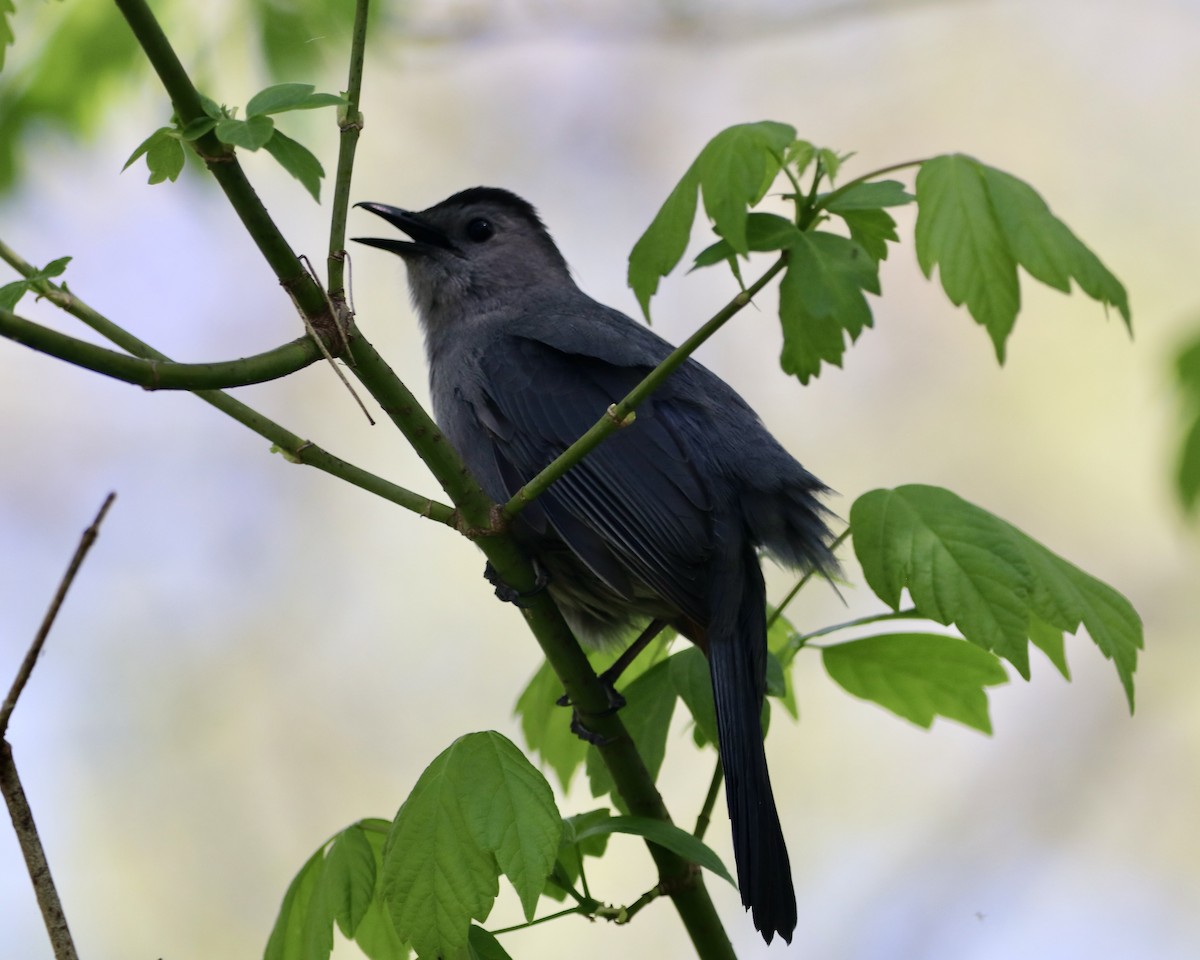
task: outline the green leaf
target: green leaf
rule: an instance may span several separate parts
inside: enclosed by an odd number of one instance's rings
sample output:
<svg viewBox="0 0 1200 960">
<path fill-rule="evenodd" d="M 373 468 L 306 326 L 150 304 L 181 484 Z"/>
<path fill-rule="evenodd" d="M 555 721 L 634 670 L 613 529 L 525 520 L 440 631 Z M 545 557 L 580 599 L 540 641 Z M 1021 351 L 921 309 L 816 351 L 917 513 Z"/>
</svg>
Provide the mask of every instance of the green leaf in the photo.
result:
<svg viewBox="0 0 1200 960">
<path fill-rule="evenodd" d="M 14 311 L 20 300 L 30 288 L 29 282 L 25 280 L 17 280 L 0 287 L 0 309 Z"/>
<path fill-rule="evenodd" d="M 747 210 L 761 200 L 778 170 L 780 161 L 788 145 L 794 140 L 795 130 L 791 126 L 770 121 L 763 122 L 735 125 L 716 135 L 701 152 L 696 161 L 704 206 L 717 234 L 727 240 L 737 252 L 744 255 L 750 252 L 746 237 Z"/>
<path fill-rule="evenodd" d="M 1021 265 L 1031 276 L 1057 289 L 1068 292 L 1072 278 L 1092 298 L 1117 308 L 1129 327 L 1131 317 L 1125 289 L 1090 250 L 1055 216 L 1029 184 L 965 155 L 953 154 L 926 160 L 916 178 L 918 209 L 916 240 L 918 260 L 927 278 L 937 264 L 943 289 L 954 305 L 966 305 L 972 317 L 989 331 L 1000 363 L 1004 361 L 1006 341 L 1012 330 L 1021 301 L 1016 266 Z"/>
<path fill-rule="evenodd" d="M 747 255 L 747 208 L 759 202 L 778 171 L 780 159 L 794 140 L 795 132 L 792 127 L 769 121 L 732 126 L 717 134 L 703 149 L 675 187 L 631 252 L 629 260 L 628 281 L 648 319 L 650 298 L 657 292 L 659 280 L 675 269 L 686 249 L 695 217 L 698 190 L 702 196 L 706 212 L 713 221 L 715 230 L 738 253 Z"/>
<path fill-rule="evenodd" d="M 1181 503 L 1186 511 L 1194 514 L 1200 499 L 1200 413 L 1198 413 L 1187 428 L 1180 450 L 1175 477 L 1176 489 Z"/>
<path fill-rule="evenodd" d="M 314 93 L 314 85 L 299 83 L 281 83 L 266 88 L 253 96 L 246 106 L 247 118 L 263 115 L 302 109 L 310 109 L 328 106 L 338 106 L 346 103 L 345 98 L 325 93 Z"/>
<path fill-rule="evenodd" d="M 333 917 L 344 936 L 352 940 L 374 897 L 376 877 L 376 854 L 362 827 L 355 825 L 346 829 L 335 839 L 328 852 L 321 880 Z"/>
<path fill-rule="evenodd" d="M 824 170 L 826 178 L 832 183 L 836 178 L 840 170 L 840 166 L 843 161 L 850 158 L 853 154 L 851 153 L 840 155 L 828 148 L 820 148 L 818 151 L 818 157 Z"/>
<path fill-rule="evenodd" d="M 791 666 L 800 646 L 792 640 L 798 632 L 785 616 L 776 613 L 774 609 L 769 607 L 768 633 L 767 640 L 768 652 L 778 663 L 783 675 L 784 687 L 782 694 L 776 694 L 789 714 L 795 719 L 800 719 L 794 684 L 794 674 Z"/>
<path fill-rule="evenodd" d="M 320 182 L 324 175 L 324 171 L 318 160 L 306 147 L 277 130 L 266 143 L 266 150 L 293 176 L 304 186 L 317 202 L 319 202 Z"/>
<path fill-rule="evenodd" d="M 242 120 L 227 117 L 218 121 L 215 126 L 216 135 L 223 143 L 253 151 L 260 149 L 272 139 L 275 132 L 274 122 L 270 117 L 259 115 Z"/>
<path fill-rule="evenodd" d="M 851 185 L 835 193 L 819 199 L 818 205 L 829 212 L 838 213 L 849 211 L 875 210 L 879 208 L 904 205 L 915 201 L 917 197 L 907 192 L 902 182 L 891 180 L 867 181 Z"/>
<path fill-rule="evenodd" d="M 1142 624 L 1129 602 L 1116 591 L 1075 567 L 1003 520 L 945 490 L 918 484 L 866 493 L 850 508 L 854 548 L 870 588 L 893 609 L 899 609 L 902 589 L 907 589 L 919 614 L 938 623 L 956 625 L 966 639 L 1011 661 L 1024 678 L 1029 678 L 1028 639 L 1035 632 L 1054 662 L 1055 654 L 1045 630 L 1035 622 L 1071 634 L 1083 625 L 1106 658 L 1112 659 L 1133 710 L 1133 675 L 1142 641 Z"/>
<path fill-rule="evenodd" d="M 525 742 L 555 773 L 564 791 L 568 790 L 575 771 L 582 765 L 587 755 L 587 744 L 569 729 L 569 710 L 557 705 L 556 701 L 563 693 L 562 685 L 548 663 L 544 661 L 518 699 L 515 712 L 519 715 Z"/>
<path fill-rule="evenodd" d="M 667 735 L 676 700 L 675 692 L 671 682 L 669 661 L 663 661 L 656 664 L 623 688 L 627 703 L 621 712 L 621 719 L 635 744 L 652 778 L 657 778 L 665 753 Z M 611 778 L 596 748 L 588 747 L 587 771 L 592 795 L 597 797 L 611 793 L 614 804 L 623 809 L 623 801 L 616 793 Z"/>
<path fill-rule="evenodd" d="M 607 819 L 612 815 L 606 807 L 564 819 L 563 831 L 556 868 L 567 883 L 574 884 L 582 873 L 582 861 L 584 857 L 598 858 L 604 855 L 609 835 L 603 833 L 590 835 L 580 840 L 578 834 L 596 823 Z M 565 892 L 557 889 L 555 884 L 548 884 L 544 894 L 560 901 L 566 897 Z"/>
<path fill-rule="evenodd" d="M 15 38 L 12 28 L 11 19 L 15 13 L 15 6 L 11 0 L 0 0 L 0 71 L 4 67 L 6 48 L 13 44 Z"/>
<path fill-rule="evenodd" d="M 694 646 L 689 647 L 674 654 L 668 659 L 670 680 L 675 692 L 688 708 L 696 725 L 698 733 L 705 743 L 717 744 L 716 710 L 712 692 L 711 677 L 708 661 L 703 652 Z"/>
<path fill-rule="evenodd" d="M 333 944 L 332 920 L 323 901 L 320 882 L 324 867 L 324 846 L 311 856 L 289 886 L 264 952 L 264 960 L 323 960 L 331 954 Z"/>
<path fill-rule="evenodd" d="M 669 274 L 679 262 L 687 247 L 696 213 L 699 176 L 695 162 L 669 195 L 647 229 L 636 242 L 630 253 L 627 279 L 648 321 L 650 299 L 657 292 L 660 278 Z"/>
<path fill-rule="evenodd" d="M 1007 674 L 995 655 L 954 637 L 933 634 L 905 633 L 875 636 L 825 647 L 822 652 L 824 665 L 831 678 L 851 694 L 874 702 L 924 728 L 929 728 L 936 716 L 943 716 L 988 734 L 992 732 L 985 687 L 1008 682 Z"/>
<path fill-rule="evenodd" d="M 151 148 L 164 139 L 174 139 L 174 130 L 169 127 L 160 127 L 139 144 L 126 161 L 122 168 L 122 172 L 127 169 L 138 159 L 149 152 Z"/>
<path fill-rule="evenodd" d="M 878 262 L 887 259 L 887 242 L 895 242 L 899 240 L 895 220 L 883 209 L 869 209 L 867 210 L 846 210 L 837 213 L 847 225 L 852 240 L 860 245 L 868 255 Z"/>
<path fill-rule="evenodd" d="M 485 920 L 497 894 L 499 873 L 509 877 L 529 920 L 556 858 L 562 825 L 548 782 L 508 739 L 492 731 L 462 736 L 429 765 L 397 815 L 384 852 L 383 891 L 398 937 L 412 943 L 419 956 L 452 955 L 465 949 L 471 919 Z"/>
<path fill-rule="evenodd" d="M 937 264 L 942 285 L 950 301 L 957 306 L 966 304 L 972 317 L 989 331 L 1000 362 L 1004 359 L 1005 342 L 1012 329 L 1020 302 L 1015 259 L 992 210 L 978 161 L 956 153 L 934 158 L 923 163 L 915 181 L 918 209 L 915 236 L 918 261 L 927 278 Z"/>
<path fill-rule="evenodd" d="M 784 249 L 796 243 L 802 236 L 801 232 L 793 222 L 779 215 L 755 212 L 750 212 L 746 220 L 746 238 L 749 251 L 771 251 Z"/>
<path fill-rule="evenodd" d="M 726 240 L 717 241 L 697 254 L 693 262 L 692 270 L 715 265 L 724 262 L 736 267 L 736 253 Z"/>
<path fill-rule="evenodd" d="M 44 267 L 37 271 L 32 279 L 51 279 L 62 275 L 73 258 L 70 256 L 64 256 L 51 261 Z"/>
<path fill-rule="evenodd" d="M 468 939 L 468 954 L 469 960 L 513 960 L 491 933 L 481 927 L 473 924 L 470 929 Z"/>
<path fill-rule="evenodd" d="M 785 150 L 785 164 L 793 167 L 798 180 L 816 156 L 816 148 L 811 142 L 804 140 L 796 140 Z"/>
<path fill-rule="evenodd" d="M 217 120 L 210 116 L 205 115 L 201 117 L 194 119 L 184 126 L 179 133 L 183 140 L 191 142 L 198 139 L 216 128 Z"/>
<path fill-rule="evenodd" d="M 698 864 L 736 887 L 735 882 L 716 853 L 709 847 L 690 833 L 670 823 L 642 817 L 623 816 L 609 818 L 592 824 L 577 835 L 580 840 L 601 834 L 621 833 L 645 838 L 691 862 Z"/>
<path fill-rule="evenodd" d="M 1069 292 L 1072 278 L 1084 293 L 1106 306 L 1114 306 L 1123 318 L 1127 328 L 1131 330 L 1131 314 L 1125 289 L 1117 279 L 1065 224 L 1053 215 L 1040 195 L 1026 183 L 996 168 L 979 164 L 985 185 L 1002 231 L 1017 262 L 1034 278 L 1062 292 Z"/>
<path fill-rule="evenodd" d="M 1063 677 L 1067 680 L 1071 679 L 1069 667 L 1066 660 L 1063 630 L 1054 628 L 1039 618 L 1035 616 L 1030 619 L 1029 640 L 1043 652 Z"/>
<path fill-rule="evenodd" d="M 412 952 L 397 935 L 389 913 L 380 900 L 376 899 L 371 902 L 357 929 L 354 942 L 370 960 L 408 960 Z"/>
<path fill-rule="evenodd" d="M 850 239 L 822 231 L 804 232 L 795 245 L 790 248 L 788 266 L 780 285 L 780 313 L 784 336 L 781 365 L 785 371 L 798 377 L 803 384 L 818 374 L 822 361 L 840 366 L 845 347 L 845 333 L 853 341 L 872 321 L 871 311 L 863 292 L 879 293 L 878 263 Z"/>
<path fill-rule="evenodd" d="M 150 173 L 148 183 L 153 185 L 167 180 L 174 182 L 182 171 L 185 162 L 184 147 L 173 131 L 169 135 L 155 139 L 146 153 L 146 160 Z"/>
</svg>

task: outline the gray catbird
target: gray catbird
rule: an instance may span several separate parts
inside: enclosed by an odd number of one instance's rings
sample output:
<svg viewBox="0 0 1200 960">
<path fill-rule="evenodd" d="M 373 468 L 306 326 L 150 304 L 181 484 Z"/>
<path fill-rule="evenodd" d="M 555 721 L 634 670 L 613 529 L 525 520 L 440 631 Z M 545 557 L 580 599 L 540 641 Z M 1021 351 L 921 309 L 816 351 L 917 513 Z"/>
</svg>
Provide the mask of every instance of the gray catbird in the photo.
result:
<svg viewBox="0 0 1200 960">
<path fill-rule="evenodd" d="M 741 899 L 768 943 L 777 931 L 789 943 L 796 923 L 796 905 L 788 857 L 770 785 L 760 725 L 766 666 L 765 590 L 756 547 L 795 568 L 833 570 L 824 510 L 817 498 L 826 488 L 781 447 L 742 398 L 701 364 L 688 360 L 638 409 L 634 422 L 611 436 L 519 515 L 512 532 L 548 575 L 548 589 L 567 621 L 583 641 L 603 641 L 645 620 L 664 620 L 706 652 L 709 662 Z M 405 232 L 412 241 L 362 237 L 361 241 L 401 255 L 426 339 L 435 419 L 488 495 L 502 503 L 580 436 L 672 351 L 671 345 L 642 325 L 588 297 L 575 286 L 563 257 L 530 203 L 503 189 L 480 187 L 465 190 L 419 213 L 375 203 L 359 204 Z"/>
</svg>

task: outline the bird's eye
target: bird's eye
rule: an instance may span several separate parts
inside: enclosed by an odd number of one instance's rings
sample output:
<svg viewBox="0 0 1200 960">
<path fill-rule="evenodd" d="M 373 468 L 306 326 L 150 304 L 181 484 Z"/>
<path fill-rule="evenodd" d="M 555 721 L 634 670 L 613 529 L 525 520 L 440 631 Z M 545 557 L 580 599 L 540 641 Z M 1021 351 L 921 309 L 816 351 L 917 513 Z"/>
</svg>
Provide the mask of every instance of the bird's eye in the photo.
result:
<svg viewBox="0 0 1200 960">
<path fill-rule="evenodd" d="M 475 242 L 484 242 L 491 238 L 495 233 L 495 229 L 492 223 L 488 220 L 484 218 L 474 218 L 467 225 L 466 231 L 469 238 Z"/>
</svg>

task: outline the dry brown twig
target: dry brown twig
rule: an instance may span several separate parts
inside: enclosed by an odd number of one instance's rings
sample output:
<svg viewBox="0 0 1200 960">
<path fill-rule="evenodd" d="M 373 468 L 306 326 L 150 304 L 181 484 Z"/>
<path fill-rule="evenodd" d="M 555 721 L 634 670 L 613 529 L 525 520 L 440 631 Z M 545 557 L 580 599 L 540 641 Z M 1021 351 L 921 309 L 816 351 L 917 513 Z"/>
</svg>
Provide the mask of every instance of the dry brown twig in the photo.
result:
<svg viewBox="0 0 1200 960">
<path fill-rule="evenodd" d="M 0 792 L 4 796 L 46 926 L 56 960 L 77 960 L 77 954 L 30 808 L 18 775 L 11 748 L 5 736 L 10 718 L 18 700 L 27 683 L 63 601 L 87 553 L 97 537 L 100 525 L 115 499 L 115 493 L 109 493 L 92 523 L 82 534 L 80 542 L 0 709 Z"/>
</svg>

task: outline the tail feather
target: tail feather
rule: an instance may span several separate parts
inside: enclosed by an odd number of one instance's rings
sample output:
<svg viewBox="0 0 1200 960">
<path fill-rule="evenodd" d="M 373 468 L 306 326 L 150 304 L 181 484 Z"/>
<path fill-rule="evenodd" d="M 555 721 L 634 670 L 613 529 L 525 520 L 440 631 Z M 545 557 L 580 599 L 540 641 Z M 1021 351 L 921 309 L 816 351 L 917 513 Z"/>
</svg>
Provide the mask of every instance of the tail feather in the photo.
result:
<svg viewBox="0 0 1200 960">
<path fill-rule="evenodd" d="M 771 788 L 761 730 L 761 712 L 765 687 L 766 640 L 765 589 L 759 564 L 752 548 L 747 546 L 738 560 L 736 574 L 721 577 L 713 597 L 713 617 L 707 637 L 713 693 L 716 706 L 719 746 L 725 777 L 727 805 L 731 821 L 734 855 L 743 905 L 751 910 L 754 924 L 769 944 L 776 932 L 790 944 L 797 918 L 795 897 L 787 851 Z"/>
</svg>

